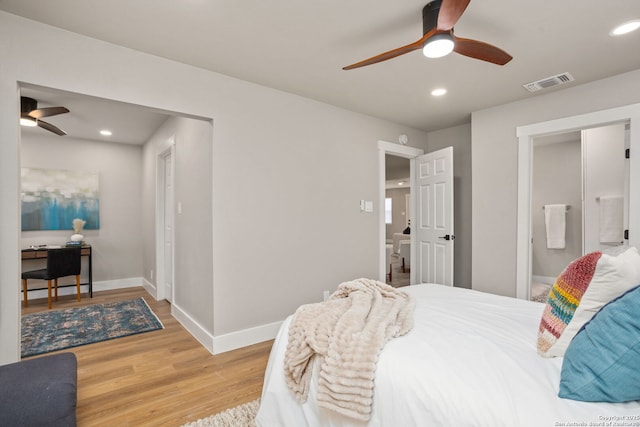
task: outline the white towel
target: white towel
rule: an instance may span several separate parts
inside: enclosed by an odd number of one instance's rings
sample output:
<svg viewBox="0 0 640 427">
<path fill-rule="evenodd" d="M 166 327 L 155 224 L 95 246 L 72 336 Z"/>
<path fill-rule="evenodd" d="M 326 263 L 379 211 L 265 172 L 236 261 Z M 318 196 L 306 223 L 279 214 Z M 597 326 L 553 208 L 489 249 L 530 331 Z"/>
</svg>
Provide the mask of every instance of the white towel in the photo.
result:
<svg viewBox="0 0 640 427">
<path fill-rule="evenodd" d="M 619 244 L 623 242 L 623 208 L 624 200 L 622 196 L 601 196 L 599 206 L 599 242 L 605 244 Z"/>
<path fill-rule="evenodd" d="M 545 220 L 547 243 L 547 249 L 565 249 L 566 212 L 567 208 L 565 204 L 552 204 L 550 205 L 545 205 Z"/>
</svg>

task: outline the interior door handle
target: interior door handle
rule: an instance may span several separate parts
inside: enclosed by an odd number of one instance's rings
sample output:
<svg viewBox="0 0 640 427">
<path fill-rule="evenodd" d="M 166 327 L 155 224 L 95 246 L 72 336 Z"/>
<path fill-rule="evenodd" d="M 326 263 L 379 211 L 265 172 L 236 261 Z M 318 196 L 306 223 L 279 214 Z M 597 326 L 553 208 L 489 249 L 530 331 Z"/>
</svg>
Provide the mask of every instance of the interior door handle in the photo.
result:
<svg viewBox="0 0 640 427">
<path fill-rule="evenodd" d="M 440 239 L 443 239 L 448 241 L 449 240 L 454 240 L 456 236 L 447 234 L 446 235 L 437 237 Z"/>
</svg>

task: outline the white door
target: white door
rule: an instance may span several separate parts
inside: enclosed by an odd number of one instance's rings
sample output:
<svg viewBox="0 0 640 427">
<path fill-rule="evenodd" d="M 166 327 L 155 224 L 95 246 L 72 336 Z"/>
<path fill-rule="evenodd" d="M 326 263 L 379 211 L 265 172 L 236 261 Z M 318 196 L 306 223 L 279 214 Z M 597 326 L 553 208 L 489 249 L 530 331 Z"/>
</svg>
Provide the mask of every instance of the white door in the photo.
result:
<svg viewBox="0 0 640 427">
<path fill-rule="evenodd" d="M 448 147 L 415 158 L 416 215 L 412 225 L 412 235 L 415 229 L 415 236 L 412 266 L 416 266 L 416 277 L 417 283 L 435 283 L 453 286 L 454 247 L 453 210 L 453 147 Z"/>
<path fill-rule="evenodd" d="M 164 248 L 164 272 L 163 277 L 164 295 L 165 299 L 171 302 L 172 298 L 173 274 L 173 227 L 174 221 L 173 202 L 174 198 L 173 181 L 173 171 L 172 154 L 170 152 L 164 156 Z"/>
<path fill-rule="evenodd" d="M 606 249 L 624 243 L 623 230 L 628 228 L 628 206 L 629 198 L 626 197 L 629 183 L 628 174 L 629 160 L 625 158 L 626 132 L 624 123 L 582 130 L 583 172 L 583 254 Z M 601 196 L 620 196 L 622 203 L 619 221 L 621 239 L 616 243 L 612 242 L 601 243 L 600 228 Z"/>
</svg>

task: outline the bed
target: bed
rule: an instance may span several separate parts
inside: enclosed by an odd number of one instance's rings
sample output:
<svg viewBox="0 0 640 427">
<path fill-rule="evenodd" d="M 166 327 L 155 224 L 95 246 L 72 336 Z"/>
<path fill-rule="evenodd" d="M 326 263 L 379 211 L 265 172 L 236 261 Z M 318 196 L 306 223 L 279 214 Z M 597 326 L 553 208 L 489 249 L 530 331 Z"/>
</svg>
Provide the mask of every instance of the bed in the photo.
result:
<svg viewBox="0 0 640 427">
<path fill-rule="evenodd" d="M 257 426 L 406 426 L 528 426 L 607 425 L 640 426 L 640 401 L 621 403 L 591 403 L 559 398 L 558 391 L 563 357 L 545 358 L 538 355 L 536 347 L 538 329 L 545 304 L 489 294 L 471 290 L 432 284 L 422 284 L 401 288 L 413 297 L 416 306 L 413 329 L 406 335 L 390 340 L 381 351 L 377 364 L 371 417 L 368 422 L 357 421 L 318 406 L 315 398 L 317 391 L 317 370 L 313 375 L 306 403 L 299 403 L 287 387 L 283 372 L 284 356 L 288 338 L 287 333 L 291 317 L 285 320 L 276 338 L 267 367 L 260 406 L 256 419 Z"/>
</svg>

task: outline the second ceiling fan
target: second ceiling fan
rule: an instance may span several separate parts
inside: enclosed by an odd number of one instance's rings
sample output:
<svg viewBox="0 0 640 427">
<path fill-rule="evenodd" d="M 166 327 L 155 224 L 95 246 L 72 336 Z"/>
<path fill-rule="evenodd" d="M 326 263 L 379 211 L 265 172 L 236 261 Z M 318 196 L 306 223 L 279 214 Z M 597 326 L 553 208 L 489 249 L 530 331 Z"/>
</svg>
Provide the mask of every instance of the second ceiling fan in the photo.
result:
<svg viewBox="0 0 640 427">
<path fill-rule="evenodd" d="M 453 28 L 469 4 L 471 0 L 436 0 L 423 7 L 423 37 L 412 43 L 383 53 L 362 61 L 343 67 L 343 70 L 349 70 L 385 61 L 422 48 L 426 56 L 439 57 L 448 54 L 451 50 L 462 55 L 500 65 L 504 65 L 512 59 L 511 55 L 501 49 L 487 43 L 475 40 L 458 37 L 454 35 Z"/>
<path fill-rule="evenodd" d="M 23 96 L 21 98 L 21 116 L 20 121 L 22 125 L 29 126 L 37 126 L 41 128 L 54 133 L 60 136 L 66 135 L 66 132 L 54 125 L 40 119 L 46 117 L 67 113 L 70 111 L 65 107 L 59 106 L 54 107 L 38 108 L 38 101 L 32 98 Z"/>
</svg>

